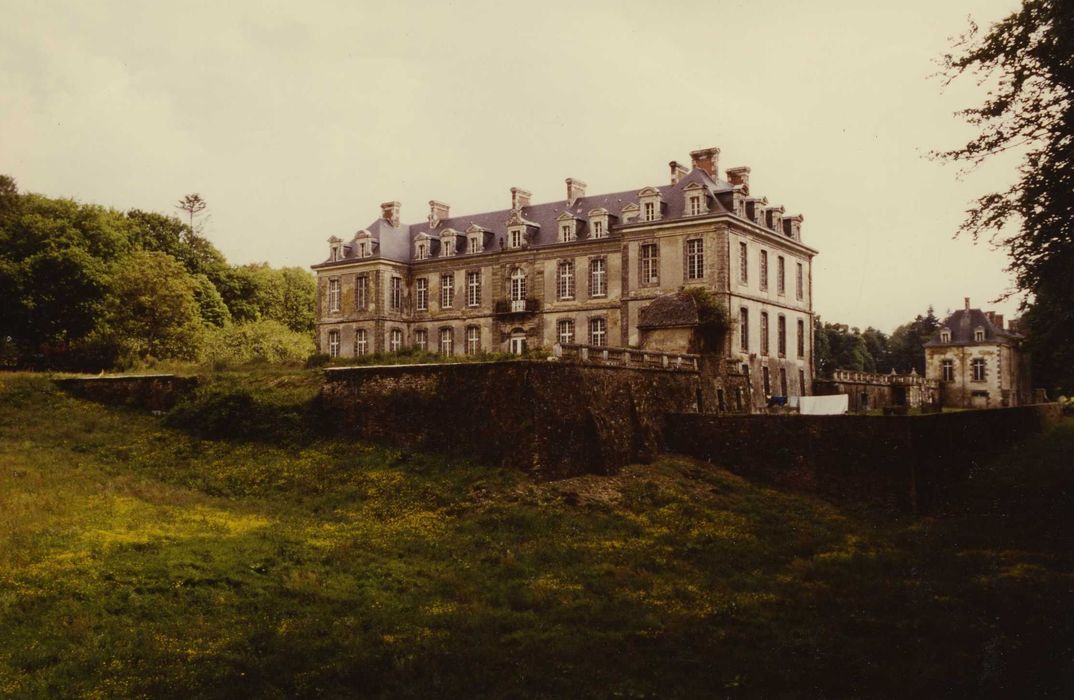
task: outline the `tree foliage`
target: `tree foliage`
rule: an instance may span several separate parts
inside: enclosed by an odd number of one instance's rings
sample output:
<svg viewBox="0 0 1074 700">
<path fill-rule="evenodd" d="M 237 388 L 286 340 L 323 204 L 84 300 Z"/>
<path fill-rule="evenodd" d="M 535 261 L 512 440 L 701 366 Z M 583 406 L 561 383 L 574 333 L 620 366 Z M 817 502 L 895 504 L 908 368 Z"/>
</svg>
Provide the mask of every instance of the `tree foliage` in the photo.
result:
<svg viewBox="0 0 1074 700">
<path fill-rule="evenodd" d="M 124 359 L 194 357 L 211 329 L 227 327 L 232 322 L 275 320 L 296 332 L 309 334 L 314 322 L 314 282 L 311 274 L 299 268 L 272 269 L 266 265 L 231 266 L 213 244 L 177 217 L 133 209 L 125 213 L 89 204 L 20 192 L 14 177 L 0 176 L 0 365 L 99 370 Z"/>
<path fill-rule="evenodd" d="M 817 316 L 814 329 L 814 365 L 817 377 L 830 377 L 834 369 L 844 369 L 885 373 L 893 371 L 903 374 L 915 371 L 923 376 L 925 369 L 924 344 L 940 326 L 931 306 L 924 315 L 919 314 L 910 322 L 900 325 L 890 336 L 881 331 L 871 327 L 861 330 L 844 324 L 824 322 Z"/>
<path fill-rule="evenodd" d="M 1024 152 L 1016 181 L 1006 191 L 985 193 L 969 209 L 960 231 L 1007 249 L 1017 289 L 1022 296 L 1038 378 L 1053 387 L 1074 388 L 1074 243 L 1074 0 L 1024 0 L 1020 8 L 983 33 L 972 21 L 969 31 L 955 42 L 954 51 L 943 58 L 946 82 L 967 75 L 991 86 L 982 104 L 959 113 L 980 131 L 962 147 L 934 154 L 940 158 L 973 167 L 1002 152 L 1012 150 Z"/>
</svg>

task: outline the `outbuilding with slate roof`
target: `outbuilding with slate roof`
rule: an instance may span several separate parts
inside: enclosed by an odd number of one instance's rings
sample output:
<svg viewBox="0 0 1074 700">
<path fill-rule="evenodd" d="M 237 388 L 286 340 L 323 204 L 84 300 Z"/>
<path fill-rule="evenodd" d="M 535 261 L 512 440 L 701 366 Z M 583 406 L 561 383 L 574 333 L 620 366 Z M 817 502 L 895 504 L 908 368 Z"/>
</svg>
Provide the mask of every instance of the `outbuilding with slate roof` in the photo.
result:
<svg viewBox="0 0 1074 700">
<path fill-rule="evenodd" d="M 1013 319 L 1005 329 L 1002 315 L 971 307 L 968 296 L 964 301 L 964 308 L 954 312 L 945 319 L 936 333 L 924 346 L 926 357 L 926 377 L 941 381 L 943 406 L 958 408 L 987 408 L 1022 405 L 1031 402 L 1031 385 L 1028 356 L 1023 350 L 1024 337 L 1016 331 L 1017 321 Z"/>
</svg>

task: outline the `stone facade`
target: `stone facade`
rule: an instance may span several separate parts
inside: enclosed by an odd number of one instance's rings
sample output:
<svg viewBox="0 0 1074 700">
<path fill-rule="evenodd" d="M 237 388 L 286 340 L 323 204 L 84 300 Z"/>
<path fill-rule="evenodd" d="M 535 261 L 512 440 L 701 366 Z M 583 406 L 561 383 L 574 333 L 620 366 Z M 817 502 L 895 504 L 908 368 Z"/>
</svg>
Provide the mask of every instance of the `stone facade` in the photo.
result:
<svg viewBox="0 0 1074 700">
<path fill-rule="evenodd" d="M 414 347 L 447 354 L 510 352 L 552 347 L 556 343 L 637 348 L 644 341 L 638 328 L 640 311 L 658 297 L 692 287 L 706 287 L 727 310 L 734 325 L 716 352 L 719 362 L 745 377 L 749 402 L 764 406 L 766 395 L 809 393 L 813 353 L 812 260 L 817 251 L 801 243 L 801 216 L 784 216 L 783 209 L 749 194 L 749 168 L 728 168 L 725 180 L 718 177 L 719 148 L 692 152 L 692 170 L 672 162 L 670 184 L 587 197 L 585 183 L 568 177 L 565 199 L 533 206 L 529 192 L 512 187 L 510 209 L 465 216 L 451 216 L 449 205 L 433 200 L 425 223 L 402 224 L 399 202 L 383 203 L 381 217 L 347 241 L 331 237 L 328 260 L 313 266 L 318 278 L 317 343 L 323 352 L 342 357 Z"/>
<path fill-rule="evenodd" d="M 970 300 L 966 297 L 964 308 L 953 313 L 944 321 L 936 335 L 925 344 L 927 378 L 939 381 L 942 388 L 942 404 L 947 407 L 968 408 L 991 408 L 1024 405 L 1032 402 L 1032 396 L 1028 357 L 1022 350 L 1023 336 L 1015 330 L 1018 321 L 1012 320 L 1010 328 L 1004 329 L 1003 316 L 970 307 Z"/>
</svg>

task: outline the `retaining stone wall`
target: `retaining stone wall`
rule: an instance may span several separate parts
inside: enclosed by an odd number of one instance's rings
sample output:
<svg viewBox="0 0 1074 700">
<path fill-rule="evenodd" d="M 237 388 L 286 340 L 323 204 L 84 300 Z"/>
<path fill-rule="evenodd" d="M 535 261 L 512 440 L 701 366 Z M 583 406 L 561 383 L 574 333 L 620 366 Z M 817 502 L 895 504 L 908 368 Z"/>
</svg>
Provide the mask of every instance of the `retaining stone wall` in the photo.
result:
<svg viewBox="0 0 1074 700">
<path fill-rule="evenodd" d="M 891 509 L 925 511 L 940 503 L 977 462 L 1038 432 L 1061 418 L 1058 404 L 1039 404 L 1022 407 L 917 416 L 757 416 L 669 415 L 666 420 L 665 439 L 668 450 L 704 459 L 749 477 L 850 500 L 865 500 Z"/>
<path fill-rule="evenodd" d="M 80 398 L 113 405 L 126 405 L 156 411 L 165 411 L 170 409 L 179 399 L 197 386 L 198 381 L 197 377 L 184 377 L 168 374 L 157 375 L 123 375 L 58 379 L 54 382 L 63 390 Z"/>
<path fill-rule="evenodd" d="M 698 373 L 691 371 L 609 367 L 551 362 L 507 362 L 341 368 L 327 370 L 321 398 L 345 435 L 415 448 L 429 449 L 526 470 L 544 478 L 559 478 L 585 473 L 609 474 L 626 464 L 646 461 L 660 451 L 664 412 L 690 413 L 698 411 Z"/>
</svg>

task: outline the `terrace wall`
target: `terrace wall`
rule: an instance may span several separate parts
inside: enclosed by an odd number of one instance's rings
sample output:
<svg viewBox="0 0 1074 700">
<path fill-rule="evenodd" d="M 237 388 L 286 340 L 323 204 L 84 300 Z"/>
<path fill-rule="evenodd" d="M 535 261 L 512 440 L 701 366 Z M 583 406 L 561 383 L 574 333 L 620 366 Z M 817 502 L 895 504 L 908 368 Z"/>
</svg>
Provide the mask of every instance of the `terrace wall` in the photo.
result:
<svg viewBox="0 0 1074 700">
<path fill-rule="evenodd" d="M 707 460 L 745 476 L 841 498 L 869 501 L 887 508 L 916 511 L 928 510 L 944 500 L 953 485 L 962 480 L 979 461 L 1024 439 L 1059 420 L 1061 413 L 1058 404 L 1038 404 L 1023 407 L 916 416 L 725 416 L 676 414 L 667 416 L 664 435 L 667 450 Z"/>
</svg>

